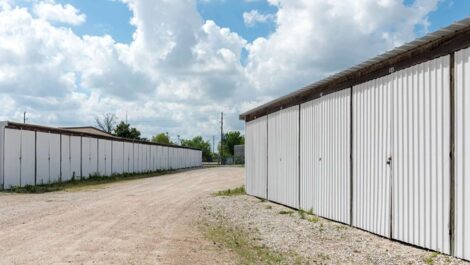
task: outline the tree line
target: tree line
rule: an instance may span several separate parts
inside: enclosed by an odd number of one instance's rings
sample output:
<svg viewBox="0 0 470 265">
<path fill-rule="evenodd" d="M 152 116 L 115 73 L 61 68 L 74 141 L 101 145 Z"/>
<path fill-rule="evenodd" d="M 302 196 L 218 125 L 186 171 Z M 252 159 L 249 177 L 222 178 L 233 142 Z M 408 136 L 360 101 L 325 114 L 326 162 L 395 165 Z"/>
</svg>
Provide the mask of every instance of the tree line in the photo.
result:
<svg viewBox="0 0 470 265">
<path fill-rule="evenodd" d="M 108 112 L 101 118 L 96 117 L 96 123 L 98 128 L 119 137 L 144 141 L 148 141 L 156 143 L 179 145 L 186 147 L 196 148 L 202 150 L 203 162 L 209 162 L 216 161 L 220 158 L 219 154 L 222 154 L 222 159 L 224 160 L 234 156 L 234 146 L 244 144 L 244 136 L 238 131 L 231 131 L 224 134 L 222 145 L 219 141 L 217 148 L 218 153 L 212 152 L 211 148 L 211 144 L 209 140 L 204 140 L 203 136 L 196 136 L 191 139 L 181 139 L 179 144 L 172 142 L 168 134 L 169 133 L 159 133 L 149 139 L 141 137 L 141 133 L 137 128 L 133 127 L 128 123 L 124 121 L 118 122 L 117 116 Z"/>
</svg>

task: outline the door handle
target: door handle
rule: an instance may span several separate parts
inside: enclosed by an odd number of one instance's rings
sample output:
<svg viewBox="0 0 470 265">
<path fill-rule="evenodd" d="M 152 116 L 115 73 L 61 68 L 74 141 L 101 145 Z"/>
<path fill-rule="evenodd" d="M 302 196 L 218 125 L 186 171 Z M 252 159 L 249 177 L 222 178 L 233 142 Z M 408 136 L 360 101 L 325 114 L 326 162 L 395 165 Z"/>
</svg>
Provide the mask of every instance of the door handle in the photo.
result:
<svg viewBox="0 0 470 265">
<path fill-rule="evenodd" d="M 391 165 L 392 159 L 392 157 L 388 157 L 387 161 L 386 162 L 387 165 Z"/>
</svg>

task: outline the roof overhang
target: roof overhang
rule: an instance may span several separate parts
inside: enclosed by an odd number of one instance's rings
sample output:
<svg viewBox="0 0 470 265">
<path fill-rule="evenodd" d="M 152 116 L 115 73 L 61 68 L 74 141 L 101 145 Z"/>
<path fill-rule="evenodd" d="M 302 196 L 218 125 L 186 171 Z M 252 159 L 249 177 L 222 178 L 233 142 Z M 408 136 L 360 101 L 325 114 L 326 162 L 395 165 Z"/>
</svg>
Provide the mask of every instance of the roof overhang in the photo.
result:
<svg viewBox="0 0 470 265">
<path fill-rule="evenodd" d="M 466 18 L 438 31 L 426 35 L 409 43 L 403 45 L 373 58 L 360 64 L 305 87 L 301 89 L 279 98 L 271 101 L 241 114 L 239 118 L 246 121 L 250 121 L 288 107 L 301 104 L 319 97 L 357 85 L 392 73 L 432 59 L 447 55 L 464 48 L 470 47 L 470 18 Z"/>
</svg>

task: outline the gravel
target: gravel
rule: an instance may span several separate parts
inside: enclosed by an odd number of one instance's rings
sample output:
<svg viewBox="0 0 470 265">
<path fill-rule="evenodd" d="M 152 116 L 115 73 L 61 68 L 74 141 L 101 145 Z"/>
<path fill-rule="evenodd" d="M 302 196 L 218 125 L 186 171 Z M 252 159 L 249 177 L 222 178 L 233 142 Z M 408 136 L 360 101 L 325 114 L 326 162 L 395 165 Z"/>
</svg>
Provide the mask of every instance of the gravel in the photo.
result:
<svg viewBox="0 0 470 265">
<path fill-rule="evenodd" d="M 295 253 L 303 258 L 303 263 L 310 264 L 470 264 L 470 263 L 448 256 L 432 252 L 397 242 L 342 224 L 308 215 L 303 219 L 299 213 L 289 208 L 249 196 L 243 196 L 219 197 L 214 196 L 204 199 L 200 206 L 200 215 L 208 218 L 219 215 L 231 225 L 249 231 L 250 235 L 258 241 L 260 245 L 265 245 L 271 249 L 285 253 Z"/>
</svg>

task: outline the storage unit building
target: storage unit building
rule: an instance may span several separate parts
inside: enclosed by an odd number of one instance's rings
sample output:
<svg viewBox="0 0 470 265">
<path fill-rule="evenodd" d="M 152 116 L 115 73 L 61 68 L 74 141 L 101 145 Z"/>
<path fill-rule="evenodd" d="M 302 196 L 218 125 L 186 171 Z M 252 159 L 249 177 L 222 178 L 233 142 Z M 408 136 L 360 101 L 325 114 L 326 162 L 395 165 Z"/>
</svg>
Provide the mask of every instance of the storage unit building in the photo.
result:
<svg viewBox="0 0 470 265">
<path fill-rule="evenodd" d="M 170 169 L 168 163 L 171 153 L 172 169 L 178 169 L 202 166 L 202 150 L 172 145 L 164 145 L 147 142 L 135 141 L 104 134 L 95 134 L 48 127 L 10 122 L 0 122 L 0 189 L 9 189 L 13 187 L 20 186 L 46 184 L 80 179 L 95 175 L 110 176 L 114 174 L 150 172 Z"/>
<path fill-rule="evenodd" d="M 470 130 L 470 54 L 470 19 L 466 19 L 376 57 L 359 65 L 244 113 L 239 117 L 246 121 L 246 193 L 295 208 L 312 211 L 317 215 L 353 226 L 396 240 L 470 260 L 470 171 L 466 165 L 470 164 L 470 140 L 466 139 Z"/>
</svg>

